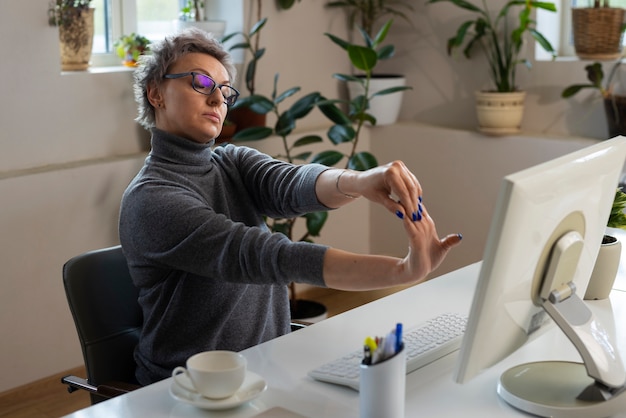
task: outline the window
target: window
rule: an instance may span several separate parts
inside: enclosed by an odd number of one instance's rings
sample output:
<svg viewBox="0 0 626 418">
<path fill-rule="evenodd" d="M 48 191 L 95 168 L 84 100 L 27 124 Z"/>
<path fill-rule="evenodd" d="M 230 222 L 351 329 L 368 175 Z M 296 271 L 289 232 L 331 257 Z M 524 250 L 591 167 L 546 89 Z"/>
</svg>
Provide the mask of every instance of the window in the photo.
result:
<svg viewBox="0 0 626 418">
<path fill-rule="evenodd" d="M 119 65 L 120 61 L 115 53 L 113 45 L 116 40 L 123 35 L 135 32 L 140 34 L 153 41 L 161 39 L 166 35 L 173 32 L 175 22 L 178 18 L 179 12 L 187 0 L 93 0 L 92 5 L 95 9 L 95 20 L 93 52 L 92 62 L 94 66 Z"/>
<path fill-rule="evenodd" d="M 186 4 L 188 0 L 92 0 L 92 5 L 95 9 L 95 29 L 92 59 L 92 66 L 120 66 L 120 60 L 115 53 L 113 46 L 114 42 L 122 36 L 135 32 L 146 37 L 152 41 L 160 40 L 166 35 L 174 32 L 181 8 Z M 212 0 L 204 2 L 214 8 L 206 14 L 210 20 L 225 20 L 229 32 L 241 31 L 243 27 L 243 0 Z M 236 51 L 233 55 L 236 62 L 241 61 L 242 57 L 241 51 Z"/>
</svg>

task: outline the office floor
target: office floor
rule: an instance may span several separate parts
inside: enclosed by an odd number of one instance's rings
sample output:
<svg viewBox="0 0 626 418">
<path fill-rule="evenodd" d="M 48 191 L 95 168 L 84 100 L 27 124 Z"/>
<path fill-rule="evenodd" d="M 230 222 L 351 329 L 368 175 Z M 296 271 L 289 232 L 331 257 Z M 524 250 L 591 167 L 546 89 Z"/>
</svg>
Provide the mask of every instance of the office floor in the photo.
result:
<svg viewBox="0 0 626 418">
<path fill-rule="evenodd" d="M 69 394 L 66 389 L 60 382 L 61 377 L 70 374 L 85 376 L 84 368 L 82 366 L 23 386 L 0 394 L 0 418 L 54 418 L 65 415 L 86 407 L 90 405 L 89 395 L 84 391 L 79 391 Z M 402 289 L 398 288 L 365 292 L 353 292 L 337 291 L 329 289 L 313 288 L 303 292 L 297 297 L 320 302 L 327 307 L 329 317 L 393 293 Z"/>
</svg>

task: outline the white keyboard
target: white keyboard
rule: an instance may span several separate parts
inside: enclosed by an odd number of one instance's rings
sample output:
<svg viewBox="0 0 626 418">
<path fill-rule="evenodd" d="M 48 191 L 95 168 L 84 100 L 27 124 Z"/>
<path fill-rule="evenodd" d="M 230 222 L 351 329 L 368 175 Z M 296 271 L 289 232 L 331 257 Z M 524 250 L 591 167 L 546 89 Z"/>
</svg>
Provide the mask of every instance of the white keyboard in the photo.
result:
<svg viewBox="0 0 626 418">
<path fill-rule="evenodd" d="M 405 331 L 403 340 L 406 353 L 406 374 L 410 373 L 450 353 L 459 349 L 467 325 L 467 316 L 455 313 L 444 313 L 428 320 L 424 323 Z M 309 376 L 317 380 L 330 383 L 348 386 L 358 391 L 359 387 L 360 364 L 363 358 L 363 349 L 359 349 L 342 357 L 320 366 L 309 372 Z"/>
</svg>

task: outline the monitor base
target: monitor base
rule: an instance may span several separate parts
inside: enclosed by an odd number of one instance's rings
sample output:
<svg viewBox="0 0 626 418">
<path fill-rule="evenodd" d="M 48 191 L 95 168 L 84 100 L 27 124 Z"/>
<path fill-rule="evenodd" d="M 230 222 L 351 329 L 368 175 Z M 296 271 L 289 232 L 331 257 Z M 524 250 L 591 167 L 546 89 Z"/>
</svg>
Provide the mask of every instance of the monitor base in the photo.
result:
<svg viewBox="0 0 626 418">
<path fill-rule="evenodd" d="M 502 399 L 514 407 L 532 414 L 547 417 L 587 418 L 606 417 L 622 413 L 626 410 L 626 387 L 614 389 L 609 393 L 598 387 L 598 391 L 590 390 L 596 384 L 594 380 L 588 376 L 583 363 L 559 361 L 543 361 L 545 362 L 528 363 L 516 366 L 503 373 L 498 384 L 498 393 Z M 608 393 L 607 399 L 582 400 L 580 395 L 584 392 L 601 392 Z"/>
</svg>

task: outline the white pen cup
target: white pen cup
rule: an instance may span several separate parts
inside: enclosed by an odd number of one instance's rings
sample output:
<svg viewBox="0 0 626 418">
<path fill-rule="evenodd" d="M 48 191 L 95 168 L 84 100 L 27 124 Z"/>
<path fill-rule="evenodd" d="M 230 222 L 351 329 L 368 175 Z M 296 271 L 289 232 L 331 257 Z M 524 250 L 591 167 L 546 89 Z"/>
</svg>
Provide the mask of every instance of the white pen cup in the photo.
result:
<svg viewBox="0 0 626 418">
<path fill-rule="evenodd" d="M 404 418 L 405 404 L 406 370 L 406 361 L 404 345 L 400 350 L 391 357 L 377 363 L 369 365 L 361 364 L 360 369 L 359 398 L 359 404 L 360 418 Z"/>
<path fill-rule="evenodd" d="M 242 385 L 245 379 L 247 362 L 245 357 L 237 352 L 221 350 L 207 351 L 196 354 L 188 358 L 186 362 L 186 367 L 178 366 L 172 372 L 172 377 L 178 385 L 190 392 L 196 392 L 207 398 L 214 399 L 220 399 L 227 398 L 235 394 Z M 186 379 L 181 376 L 186 376 Z"/>
</svg>

